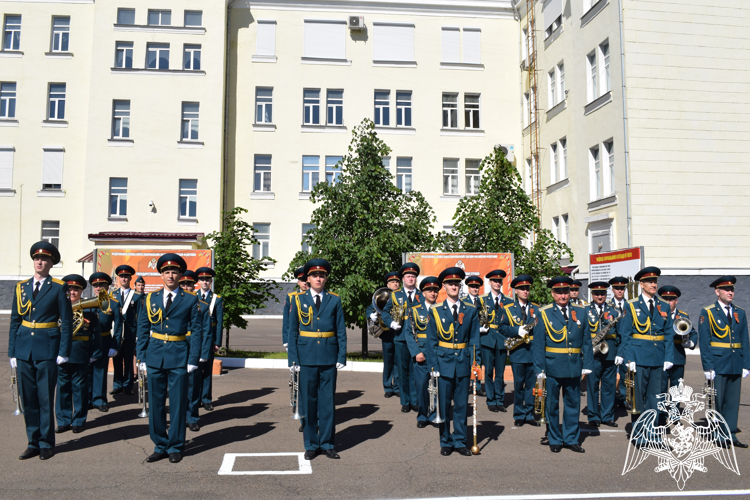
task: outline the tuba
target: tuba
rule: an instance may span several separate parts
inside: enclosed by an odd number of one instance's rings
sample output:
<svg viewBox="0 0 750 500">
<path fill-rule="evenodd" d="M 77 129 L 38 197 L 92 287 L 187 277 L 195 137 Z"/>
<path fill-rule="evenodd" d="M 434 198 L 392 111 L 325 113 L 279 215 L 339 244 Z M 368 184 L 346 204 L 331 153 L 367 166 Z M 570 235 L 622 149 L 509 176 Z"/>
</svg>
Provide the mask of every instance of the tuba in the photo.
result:
<svg viewBox="0 0 750 500">
<path fill-rule="evenodd" d="M 92 298 L 78 302 L 72 305 L 73 315 L 73 335 L 75 335 L 83 328 L 84 324 L 83 309 L 101 309 L 102 312 L 109 313 L 110 311 L 110 305 L 109 296 L 106 290 L 103 289 L 99 291 L 98 295 Z"/>
<path fill-rule="evenodd" d="M 379 338 L 384 330 L 383 326 L 381 324 L 381 319 L 384 308 L 388 300 L 391 290 L 385 286 L 375 291 L 372 297 L 372 305 L 377 314 L 377 321 L 373 322 L 368 316 L 367 321 L 367 330 L 369 335 L 374 338 Z M 394 303 L 394 310 L 396 306 Z"/>
<path fill-rule="evenodd" d="M 692 322 L 688 318 L 680 317 L 678 313 L 673 324 L 673 329 L 676 335 L 680 336 L 681 340 L 681 344 L 684 346 L 689 344 L 689 334 L 692 329 Z"/>
</svg>

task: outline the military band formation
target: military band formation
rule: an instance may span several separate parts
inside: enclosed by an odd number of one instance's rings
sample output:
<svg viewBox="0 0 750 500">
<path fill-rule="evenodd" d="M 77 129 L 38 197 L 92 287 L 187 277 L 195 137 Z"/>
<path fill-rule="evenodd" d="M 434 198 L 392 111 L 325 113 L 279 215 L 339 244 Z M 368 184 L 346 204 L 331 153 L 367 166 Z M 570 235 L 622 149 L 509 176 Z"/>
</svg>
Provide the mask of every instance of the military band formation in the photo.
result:
<svg viewBox="0 0 750 500">
<path fill-rule="evenodd" d="M 485 398 L 488 412 L 507 412 L 504 376 L 508 358 L 514 375 L 513 422 L 518 427 L 525 425 L 547 428 L 540 442 L 556 454 L 564 448 L 581 454 L 579 417 L 582 382 L 586 388 L 588 425 L 616 427 L 615 408 L 626 408 L 635 424 L 641 411 L 658 410 L 657 396 L 683 380 L 687 350 L 699 346 L 708 395 L 731 430 L 731 441 L 721 440 L 720 445 L 748 448 L 737 439 L 741 379 L 750 375 L 750 350 L 746 312 L 733 303 L 736 277 L 724 276 L 711 283 L 717 300 L 701 310 L 697 333 L 687 314 L 676 307 L 682 292 L 674 286 L 657 287 L 661 270 L 646 266 L 630 280 L 624 277 L 589 283 L 591 305 L 579 298 L 581 283 L 563 275 L 546 281 L 554 302 L 541 306 L 528 300 L 535 277 L 521 274 L 511 281 L 515 300 L 502 293 L 505 270 L 493 270 L 481 278 L 454 266 L 418 282 L 420 268 L 409 262 L 384 276 L 385 287 L 377 290 L 367 311 L 369 333 L 382 340 L 384 397 L 399 397 L 402 413 L 415 412 L 417 428 L 438 427 L 441 456 L 478 454 L 476 431 L 477 394 Z M 207 266 L 191 272 L 179 254 L 165 254 L 156 262 L 164 288 L 145 294 L 142 276 L 130 287 L 136 270 L 126 265 L 116 268 L 117 286 L 111 293 L 112 278 L 105 273 L 54 279 L 48 273 L 61 257 L 56 247 L 41 241 L 31 247 L 34 276 L 17 284 L 12 309 L 8 352 L 19 410 L 24 415 L 28 446 L 18 459 L 52 458 L 56 432 L 84 432 L 89 409 L 108 412 L 107 383 L 108 360 L 113 359 L 114 375 L 111 394 L 138 394 L 155 448 L 146 461 L 181 462 L 187 430 L 199 432 L 199 410 L 212 411 L 212 359 L 222 342 L 223 302 L 211 289 L 215 272 Z M 335 444 L 335 400 L 337 372 L 346 365 L 346 327 L 340 297 L 325 288 L 332 264 L 323 259 L 313 259 L 294 272 L 299 290 L 286 295 L 281 339 L 288 353 L 293 417 L 301 421 L 306 460 L 321 454 L 338 460 Z M 630 436 L 635 447 L 645 445 L 643 433 L 634 428 Z M 80 300 L 88 283 L 92 286 L 95 298 Z M 470 414 L 474 416 L 473 446 L 468 423 Z M 478 293 L 486 278 L 491 292 Z M 446 300 L 437 303 L 439 291 L 445 290 Z M 470 293 L 460 298 L 462 282 Z M 170 415 L 167 427 L 167 397 Z"/>
</svg>

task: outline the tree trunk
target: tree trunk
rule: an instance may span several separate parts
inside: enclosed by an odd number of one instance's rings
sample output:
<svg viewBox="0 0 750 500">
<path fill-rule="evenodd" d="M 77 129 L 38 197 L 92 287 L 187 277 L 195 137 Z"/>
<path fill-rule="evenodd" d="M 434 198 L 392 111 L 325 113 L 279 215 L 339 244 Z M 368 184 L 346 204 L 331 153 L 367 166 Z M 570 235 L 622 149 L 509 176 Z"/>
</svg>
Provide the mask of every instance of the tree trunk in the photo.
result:
<svg viewBox="0 0 750 500">
<path fill-rule="evenodd" d="M 362 351 L 363 357 L 367 357 L 368 353 L 368 339 L 367 326 L 365 325 L 362 329 Z"/>
</svg>

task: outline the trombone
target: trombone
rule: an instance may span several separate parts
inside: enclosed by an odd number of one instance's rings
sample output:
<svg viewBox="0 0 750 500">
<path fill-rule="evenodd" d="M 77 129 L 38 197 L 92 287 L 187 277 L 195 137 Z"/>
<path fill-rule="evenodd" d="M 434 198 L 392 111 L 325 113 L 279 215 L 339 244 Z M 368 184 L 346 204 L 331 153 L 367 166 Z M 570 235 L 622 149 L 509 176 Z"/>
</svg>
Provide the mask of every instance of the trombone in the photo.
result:
<svg viewBox="0 0 750 500">
<path fill-rule="evenodd" d="M 138 414 L 138 418 L 146 418 L 149 416 L 149 412 L 146 392 L 147 388 L 147 376 L 146 371 L 141 369 L 141 363 L 139 359 L 137 362 L 137 378 L 138 400 L 139 405 L 142 405 L 142 411 Z"/>
<path fill-rule="evenodd" d="M 17 369 L 12 367 L 11 370 L 11 383 L 10 387 L 12 390 L 13 400 L 16 405 L 16 409 L 13 413 L 14 417 L 23 414 L 24 414 L 23 406 L 20 393 L 19 388 L 17 373 Z"/>
<path fill-rule="evenodd" d="M 547 395 L 546 384 L 546 378 L 537 379 L 536 385 L 532 391 L 534 398 L 534 413 L 541 416 L 539 423 L 542 425 L 547 425 L 546 414 L 546 399 Z"/>
<path fill-rule="evenodd" d="M 432 422 L 436 424 L 444 423 L 444 419 L 441 418 L 439 408 L 439 400 L 438 381 L 438 377 L 433 376 L 434 368 L 431 368 L 429 381 L 428 384 L 429 406 L 429 413 L 436 412 L 435 417 Z"/>
<path fill-rule="evenodd" d="M 636 402 L 635 379 L 635 372 L 630 370 L 629 365 L 630 362 L 628 362 L 627 377 L 625 381 L 626 393 L 626 404 L 629 404 L 631 408 L 629 412 L 634 415 L 641 413 L 637 409 Z"/>
<path fill-rule="evenodd" d="M 290 389 L 290 405 L 293 409 L 293 413 L 292 418 L 295 420 L 300 420 L 301 416 L 299 412 L 299 380 L 300 374 L 296 369 L 291 372 L 290 377 L 289 385 Z M 296 368 L 296 363 L 293 363 L 291 367 Z"/>
</svg>

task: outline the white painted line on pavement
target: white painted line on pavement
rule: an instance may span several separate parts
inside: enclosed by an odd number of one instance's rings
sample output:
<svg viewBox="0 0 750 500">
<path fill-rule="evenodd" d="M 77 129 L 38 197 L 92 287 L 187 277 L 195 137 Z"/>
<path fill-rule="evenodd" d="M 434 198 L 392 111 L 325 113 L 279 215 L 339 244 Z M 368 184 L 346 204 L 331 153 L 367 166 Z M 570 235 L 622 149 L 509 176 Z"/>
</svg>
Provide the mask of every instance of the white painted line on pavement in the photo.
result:
<svg viewBox="0 0 750 500">
<path fill-rule="evenodd" d="M 577 499 L 620 498 L 666 497 L 698 497 L 721 496 L 737 496 L 750 495 L 750 490 L 717 490 L 695 491 L 681 491 L 678 490 L 670 492 L 628 492 L 594 493 L 553 494 L 510 495 L 449 497 L 425 498 L 419 500 L 554 500 Z"/>
<path fill-rule="evenodd" d="M 279 475 L 302 474 L 312 474 L 312 470 L 310 461 L 304 458 L 304 453 L 226 453 L 217 475 Z M 272 456 L 296 456 L 298 459 L 299 469 L 288 471 L 234 471 L 233 469 L 236 457 L 270 457 Z"/>
<path fill-rule="evenodd" d="M 606 432 L 609 433 L 617 433 L 626 432 L 623 430 L 615 430 L 595 429 L 581 429 L 581 432 L 598 433 Z"/>
<path fill-rule="evenodd" d="M 289 370 L 287 359 L 241 358 L 218 357 L 214 359 L 222 359 L 223 366 L 229 368 L 237 368 L 284 369 Z M 367 372 L 382 373 L 383 369 L 383 362 L 356 362 L 348 361 L 345 367 L 340 370 L 341 371 Z"/>
</svg>

